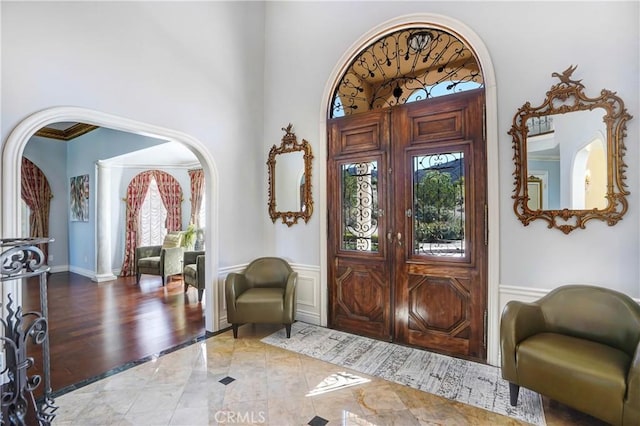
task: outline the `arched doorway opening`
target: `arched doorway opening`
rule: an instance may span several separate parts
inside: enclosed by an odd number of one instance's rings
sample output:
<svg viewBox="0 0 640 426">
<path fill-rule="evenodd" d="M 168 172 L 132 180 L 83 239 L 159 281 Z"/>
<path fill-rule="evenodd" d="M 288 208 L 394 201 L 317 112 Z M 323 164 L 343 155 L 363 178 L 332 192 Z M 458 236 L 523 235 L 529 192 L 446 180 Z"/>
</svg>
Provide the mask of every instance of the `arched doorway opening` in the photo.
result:
<svg viewBox="0 0 640 426">
<path fill-rule="evenodd" d="M 605 139 L 602 134 L 598 134 L 592 141 L 580 149 L 575 155 L 572 172 L 571 180 L 572 184 L 571 193 L 571 209 L 605 209 L 608 201 L 606 197 L 607 192 L 606 157 Z"/>
<path fill-rule="evenodd" d="M 453 33 L 473 50 L 481 68 L 484 81 L 485 96 L 487 205 L 487 233 L 486 237 L 488 262 L 487 267 L 487 306 L 486 359 L 488 363 L 497 364 L 499 359 L 498 337 L 499 315 L 499 240 L 498 227 L 499 223 L 498 164 L 498 149 L 497 114 L 495 76 L 488 52 L 481 39 L 469 28 L 460 22 L 444 16 L 432 14 L 415 14 L 394 19 L 384 23 L 370 31 L 353 44 L 336 65 L 326 85 L 320 110 L 321 118 L 321 138 L 327 137 L 328 108 L 332 103 L 337 84 L 354 58 L 365 48 L 382 37 L 398 30 L 416 28 L 433 28 Z M 320 188 L 320 204 L 326 204 L 319 209 L 320 219 L 320 236 L 329 233 L 327 208 L 331 191 L 327 185 L 327 165 L 322 163 L 319 166 Z M 322 323 L 327 325 L 329 308 L 328 294 L 329 290 L 328 277 L 328 240 L 322 239 L 321 244 L 322 302 L 323 310 Z M 321 150 L 319 158 L 327 159 L 329 154 L 325 149 L 327 140 L 322 139 L 319 145 Z"/>
<path fill-rule="evenodd" d="M 126 132 L 144 135 L 163 140 L 176 142 L 185 146 L 195 154 L 202 166 L 207 182 L 206 210 L 207 232 L 204 240 L 207 247 L 206 270 L 207 287 L 205 291 L 207 302 L 205 317 L 205 328 L 209 331 L 217 331 L 219 327 L 219 319 L 216 308 L 219 304 L 218 293 L 214 288 L 214 283 L 218 273 L 218 237 L 217 233 L 218 213 L 217 209 L 218 201 L 218 177 L 214 159 L 200 141 L 190 135 L 169 129 L 93 110 L 74 107 L 54 107 L 33 114 L 19 123 L 9 136 L 4 146 L 2 157 L 2 235 L 11 236 L 19 235 L 21 227 L 21 206 L 20 202 L 21 160 L 25 145 L 39 129 L 53 123 L 75 121 Z M 3 300 L 11 293 L 20 301 L 21 292 L 19 283 L 11 282 L 3 287 Z"/>
</svg>

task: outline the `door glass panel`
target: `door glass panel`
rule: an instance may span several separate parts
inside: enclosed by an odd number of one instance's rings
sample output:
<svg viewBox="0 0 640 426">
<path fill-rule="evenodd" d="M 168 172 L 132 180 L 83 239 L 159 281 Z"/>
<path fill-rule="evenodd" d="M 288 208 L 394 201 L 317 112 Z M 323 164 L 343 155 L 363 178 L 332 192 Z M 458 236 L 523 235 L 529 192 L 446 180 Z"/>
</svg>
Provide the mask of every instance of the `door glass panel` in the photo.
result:
<svg viewBox="0 0 640 426">
<path fill-rule="evenodd" d="M 413 188 L 413 230 L 414 254 L 431 256 L 448 257 L 464 257 L 466 248 L 465 237 L 465 195 L 464 158 L 463 152 L 453 152 L 427 155 L 413 156 L 412 164 Z"/>
<path fill-rule="evenodd" d="M 344 164 L 341 167 L 342 209 L 342 220 L 341 249 L 346 250 L 353 250 L 367 252 L 378 252 L 379 248 L 378 241 L 378 161 L 373 161 Z"/>
</svg>

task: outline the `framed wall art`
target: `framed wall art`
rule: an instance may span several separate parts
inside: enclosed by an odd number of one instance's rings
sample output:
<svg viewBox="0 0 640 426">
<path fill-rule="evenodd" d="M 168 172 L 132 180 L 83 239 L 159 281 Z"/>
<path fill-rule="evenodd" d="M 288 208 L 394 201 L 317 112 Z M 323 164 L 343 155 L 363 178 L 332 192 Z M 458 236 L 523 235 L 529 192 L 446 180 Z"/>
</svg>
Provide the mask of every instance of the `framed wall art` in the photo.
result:
<svg viewBox="0 0 640 426">
<path fill-rule="evenodd" d="M 89 222 L 89 174 L 77 176 L 70 178 L 70 199 L 71 221 Z"/>
</svg>

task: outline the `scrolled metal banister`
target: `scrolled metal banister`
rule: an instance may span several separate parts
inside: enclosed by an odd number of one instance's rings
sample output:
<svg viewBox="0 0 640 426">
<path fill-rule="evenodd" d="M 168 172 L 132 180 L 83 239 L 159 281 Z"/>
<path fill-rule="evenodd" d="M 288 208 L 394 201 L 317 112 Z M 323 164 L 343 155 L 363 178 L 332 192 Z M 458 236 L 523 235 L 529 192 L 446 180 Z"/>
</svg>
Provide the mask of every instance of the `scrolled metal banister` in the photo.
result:
<svg viewBox="0 0 640 426">
<path fill-rule="evenodd" d="M 38 276 L 40 287 L 40 312 L 23 312 L 22 308 L 9 293 L 6 302 L 2 301 L 5 317 L 0 319 L 0 323 L 3 328 L 3 334 L 0 338 L 5 356 L 6 364 L 0 375 L 8 380 L 2 387 L 0 418 L 0 425 L 25 425 L 28 421 L 28 409 L 32 406 L 39 425 L 48 426 L 53 422 L 57 408 L 51 395 L 50 370 L 50 357 L 48 333 L 47 274 L 50 269 L 46 264 L 44 252 L 37 246 L 53 242 L 54 238 L 13 238 L 9 239 L 0 239 L 0 279 L 1 283 Z M 34 364 L 34 359 L 27 354 L 27 342 L 42 346 L 43 362 L 43 375 L 30 375 L 28 371 Z M 43 397 L 36 400 L 34 393 L 41 383 L 43 384 Z"/>
</svg>

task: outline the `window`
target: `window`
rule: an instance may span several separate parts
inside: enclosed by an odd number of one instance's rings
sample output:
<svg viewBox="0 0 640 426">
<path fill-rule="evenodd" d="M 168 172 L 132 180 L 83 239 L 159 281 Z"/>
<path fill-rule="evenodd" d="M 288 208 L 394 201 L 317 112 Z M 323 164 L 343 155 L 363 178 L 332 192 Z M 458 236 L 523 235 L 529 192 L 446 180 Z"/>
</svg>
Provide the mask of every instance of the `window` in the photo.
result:
<svg viewBox="0 0 640 426">
<path fill-rule="evenodd" d="M 138 219 L 138 237 L 140 246 L 157 245 L 161 245 L 167 233 L 166 223 L 167 215 L 167 210 L 161 198 L 156 180 L 152 176 L 148 190 L 143 203 L 141 207 Z"/>
<path fill-rule="evenodd" d="M 399 30 L 381 37 L 355 56 L 342 76 L 334 92 L 329 114 L 330 118 L 346 116 L 455 93 L 483 87 L 484 83 L 480 67 L 472 51 L 466 46 L 465 42 L 454 35 L 440 29 L 416 27 Z"/>
</svg>

